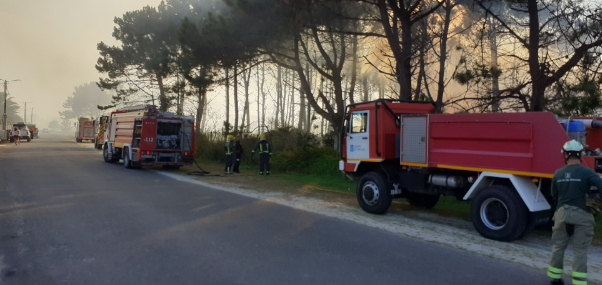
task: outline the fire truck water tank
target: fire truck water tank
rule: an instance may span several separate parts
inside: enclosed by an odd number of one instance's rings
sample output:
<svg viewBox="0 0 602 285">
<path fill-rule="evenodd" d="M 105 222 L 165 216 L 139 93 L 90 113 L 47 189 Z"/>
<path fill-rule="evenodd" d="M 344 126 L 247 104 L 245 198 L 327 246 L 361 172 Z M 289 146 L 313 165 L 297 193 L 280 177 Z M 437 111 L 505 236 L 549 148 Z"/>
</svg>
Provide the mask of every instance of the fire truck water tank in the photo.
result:
<svg viewBox="0 0 602 285">
<path fill-rule="evenodd" d="M 454 188 L 459 188 L 463 187 L 467 184 L 467 180 L 463 177 L 459 176 L 441 175 L 431 175 L 429 178 L 429 184 L 445 187 Z"/>
</svg>

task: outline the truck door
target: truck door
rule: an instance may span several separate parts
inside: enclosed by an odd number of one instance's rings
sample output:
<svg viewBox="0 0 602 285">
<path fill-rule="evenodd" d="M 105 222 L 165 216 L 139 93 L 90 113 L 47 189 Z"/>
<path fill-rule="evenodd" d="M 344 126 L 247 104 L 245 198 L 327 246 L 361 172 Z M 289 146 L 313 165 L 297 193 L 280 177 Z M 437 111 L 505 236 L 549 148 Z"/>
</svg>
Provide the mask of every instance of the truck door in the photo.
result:
<svg viewBox="0 0 602 285">
<path fill-rule="evenodd" d="M 363 111 L 358 111 L 352 112 L 349 125 L 349 131 L 347 135 L 347 150 L 347 159 L 367 159 L 370 157 L 369 152 L 370 148 L 369 131 L 369 113 L 368 109 Z"/>
<path fill-rule="evenodd" d="M 427 126 L 428 116 L 402 116 L 401 137 L 401 164 L 411 165 L 418 166 L 426 166 L 427 160 Z"/>
</svg>

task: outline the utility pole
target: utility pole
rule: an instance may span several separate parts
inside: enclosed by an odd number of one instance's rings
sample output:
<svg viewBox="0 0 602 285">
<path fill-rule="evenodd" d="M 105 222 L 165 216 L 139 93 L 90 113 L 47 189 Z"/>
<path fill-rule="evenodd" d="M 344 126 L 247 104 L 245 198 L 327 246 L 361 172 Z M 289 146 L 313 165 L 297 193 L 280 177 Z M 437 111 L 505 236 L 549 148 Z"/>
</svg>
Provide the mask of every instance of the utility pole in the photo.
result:
<svg viewBox="0 0 602 285">
<path fill-rule="evenodd" d="M 4 105 L 3 110 L 4 108 L 2 121 L 3 123 L 3 131 L 6 131 L 7 127 L 7 86 L 8 82 L 11 82 L 20 81 L 20 79 L 15 79 L 17 80 L 4 80 Z M 0 81 L 2 80 L 1 78 Z"/>
<path fill-rule="evenodd" d="M 7 125 L 7 82 L 5 79 L 4 84 L 4 101 L 3 124 L 3 131 L 6 131 Z"/>
<path fill-rule="evenodd" d="M 33 103 L 31 102 L 22 102 L 25 104 L 24 113 L 24 122 L 26 125 L 27 121 L 27 103 Z"/>
</svg>

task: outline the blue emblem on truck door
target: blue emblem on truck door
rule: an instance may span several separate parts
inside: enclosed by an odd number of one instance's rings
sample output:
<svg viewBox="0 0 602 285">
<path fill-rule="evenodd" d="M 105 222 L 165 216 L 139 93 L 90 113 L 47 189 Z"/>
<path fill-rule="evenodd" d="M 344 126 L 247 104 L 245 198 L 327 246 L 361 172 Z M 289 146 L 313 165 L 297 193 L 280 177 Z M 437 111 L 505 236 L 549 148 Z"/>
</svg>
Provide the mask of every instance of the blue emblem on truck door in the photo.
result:
<svg viewBox="0 0 602 285">
<path fill-rule="evenodd" d="M 354 152 L 354 146 L 352 145 L 350 145 L 350 152 Z"/>
</svg>

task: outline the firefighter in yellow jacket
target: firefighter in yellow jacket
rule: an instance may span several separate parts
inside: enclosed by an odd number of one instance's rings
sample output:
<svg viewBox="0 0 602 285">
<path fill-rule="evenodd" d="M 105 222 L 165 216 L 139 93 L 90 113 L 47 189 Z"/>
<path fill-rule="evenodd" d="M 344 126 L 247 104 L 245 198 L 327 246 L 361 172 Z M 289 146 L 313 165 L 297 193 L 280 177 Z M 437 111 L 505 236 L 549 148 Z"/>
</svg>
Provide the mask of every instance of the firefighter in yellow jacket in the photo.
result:
<svg viewBox="0 0 602 285">
<path fill-rule="evenodd" d="M 272 154 L 272 148 L 270 144 L 266 139 L 265 141 L 265 134 L 260 134 L 259 139 L 260 137 L 260 140 L 256 146 L 252 153 L 259 151 L 260 161 L 260 175 L 269 175 L 270 173 L 270 165 L 269 161 Z"/>
<path fill-rule="evenodd" d="M 573 139 L 564 145 L 562 151 L 565 158 L 566 165 L 556 171 L 553 177 L 551 188 L 551 195 L 556 205 L 556 211 L 553 217 L 554 221 L 552 240 L 553 244 L 552 256 L 547 275 L 552 278 L 551 285 L 564 285 L 562 278 L 564 253 L 570 240 L 573 239 L 573 251 L 574 259 L 572 267 L 572 285 L 587 285 L 587 252 L 594 234 L 594 215 L 597 211 L 586 204 L 586 194 L 592 198 L 591 186 L 595 186 L 602 190 L 602 178 L 591 169 L 581 165 L 581 157 L 584 150 L 582 145 Z"/>
<path fill-rule="evenodd" d="M 226 155 L 226 161 L 225 174 L 228 175 L 232 174 L 232 168 L 234 160 L 234 136 L 232 135 L 228 135 L 227 139 L 226 144 L 224 148 Z"/>
</svg>

